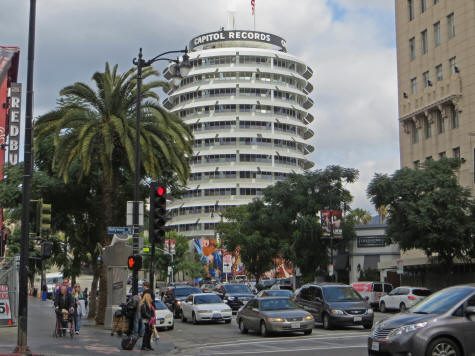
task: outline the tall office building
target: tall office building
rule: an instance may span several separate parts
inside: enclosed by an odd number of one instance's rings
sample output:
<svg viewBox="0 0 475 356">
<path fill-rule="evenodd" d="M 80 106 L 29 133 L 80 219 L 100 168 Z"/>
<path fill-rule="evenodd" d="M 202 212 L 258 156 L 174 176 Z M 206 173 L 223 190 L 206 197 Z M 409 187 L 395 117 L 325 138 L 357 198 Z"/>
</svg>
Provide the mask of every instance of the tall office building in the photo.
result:
<svg viewBox="0 0 475 356">
<path fill-rule="evenodd" d="M 432 159 L 436 160 L 442 157 L 460 157 L 463 161 L 459 174 L 460 184 L 472 189 L 472 195 L 475 195 L 474 157 L 475 151 L 475 2 L 464 0 L 396 0 L 396 14 L 397 50 L 401 166 L 415 168 L 426 160 Z"/>
<path fill-rule="evenodd" d="M 193 156 L 191 160 L 191 176 L 187 185 L 188 191 L 182 199 L 173 201 L 169 207 L 173 219 L 167 225 L 191 238 L 211 238 L 215 236 L 214 227 L 220 220 L 220 214 L 226 207 L 246 204 L 262 194 L 263 189 L 286 177 L 291 172 L 301 173 L 314 165 L 305 157 L 315 149 L 307 142 L 314 134 L 309 125 L 315 118 L 307 111 L 314 104 L 309 95 L 314 88 L 309 80 L 313 73 L 310 67 L 297 58 L 287 53 L 286 42 L 276 35 L 255 31 L 222 30 L 217 32 L 200 35 L 192 39 L 189 46 L 192 69 L 179 86 L 174 88 L 164 102 L 166 108 L 176 113 L 192 128 L 195 139 Z M 170 79 L 174 69 L 172 65 L 164 71 L 165 78 Z"/>
</svg>

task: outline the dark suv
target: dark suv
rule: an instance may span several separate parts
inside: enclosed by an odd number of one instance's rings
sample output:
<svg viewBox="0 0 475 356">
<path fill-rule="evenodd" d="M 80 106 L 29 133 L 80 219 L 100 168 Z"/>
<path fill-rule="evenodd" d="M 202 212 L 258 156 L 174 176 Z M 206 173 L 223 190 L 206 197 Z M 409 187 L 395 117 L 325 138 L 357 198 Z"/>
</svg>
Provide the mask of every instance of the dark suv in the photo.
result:
<svg viewBox="0 0 475 356">
<path fill-rule="evenodd" d="M 198 288 L 189 286 L 182 286 L 178 287 L 169 287 L 165 293 L 163 297 L 163 301 L 174 314 L 175 318 L 179 318 L 181 315 L 181 303 L 191 294 L 198 293 L 202 293 L 202 290 Z"/>
<path fill-rule="evenodd" d="M 348 326 L 361 325 L 368 330 L 372 327 L 374 315 L 372 310 L 364 299 L 349 285 L 334 283 L 323 283 L 321 284 L 309 284 L 302 287 L 295 292 L 294 301 L 298 306 L 312 314 L 317 322 L 322 322 L 325 329 L 331 329 L 337 326 Z"/>
<path fill-rule="evenodd" d="M 216 293 L 230 306 L 233 311 L 236 311 L 242 306 L 250 299 L 254 298 L 254 295 L 250 289 L 246 284 L 239 284 L 233 283 L 231 284 L 225 284 L 219 285 L 216 289 Z"/>
</svg>

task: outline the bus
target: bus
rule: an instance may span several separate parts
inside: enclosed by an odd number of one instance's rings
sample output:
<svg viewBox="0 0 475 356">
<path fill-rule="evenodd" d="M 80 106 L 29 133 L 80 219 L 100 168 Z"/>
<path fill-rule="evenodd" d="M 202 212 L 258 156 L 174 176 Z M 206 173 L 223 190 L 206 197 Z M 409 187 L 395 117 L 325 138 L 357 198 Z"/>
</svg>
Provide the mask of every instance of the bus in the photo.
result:
<svg viewBox="0 0 475 356">
<path fill-rule="evenodd" d="M 46 276 L 47 296 L 47 298 L 52 299 L 56 290 L 63 282 L 63 275 L 60 271 L 55 273 L 47 273 Z"/>
</svg>

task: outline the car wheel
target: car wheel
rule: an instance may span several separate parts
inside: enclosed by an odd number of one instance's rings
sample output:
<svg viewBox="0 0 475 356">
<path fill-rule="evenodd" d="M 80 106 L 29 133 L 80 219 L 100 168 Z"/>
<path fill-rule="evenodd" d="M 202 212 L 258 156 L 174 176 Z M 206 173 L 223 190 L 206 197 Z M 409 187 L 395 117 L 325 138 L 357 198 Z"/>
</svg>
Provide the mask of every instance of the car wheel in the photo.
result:
<svg viewBox="0 0 475 356">
<path fill-rule="evenodd" d="M 401 313 L 406 311 L 406 309 L 407 309 L 405 304 L 403 301 L 400 305 L 400 308 L 399 309 Z"/>
<path fill-rule="evenodd" d="M 266 325 L 264 321 L 261 321 L 260 330 L 261 336 L 266 337 L 268 337 L 270 335 Z"/>
<path fill-rule="evenodd" d="M 453 340 L 446 338 L 439 338 L 431 342 L 426 353 L 426 356 L 444 356 L 448 355 L 453 356 L 461 356 L 460 348 Z"/>
<path fill-rule="evenodd" d="M 386 313 L 387 309 L 386 308 L 385 303 L 383 300 L 380 304 L 379 309 L 381 313 Z"/>
<path fill-rule="evenodd" d="M 364 323 L 363 325 L 364 329 L 371 329 L 373 325 L 373 323 Z"/>
<path fill-rule="evenodd" d="M 197 320 L 195 312 L 193 312 L 192 315 L 192 321 L 194 325 L 197 325 L 198 324 L 198 320 Z"/>
<path fill-rule="evenodd" d="M 246 334 L 248 333 L 248 329 L 244 326 L 244 323 L 241 318 L 238 323 L 240 331 L 242 334 Z"/>
<path fill-rule="evenodd" d="M 333 326 L 331 322 L 330 318 L 328 314 L 324 314 L 323 317 L 323 328 L 327 330 L 329 330 L 333 329 Z"/>
<path fill-rule="evenodd" d="M 171 324 L 173 325 L 169 326 L 168 330 L 173 330 L 174 328 L 174 324 Z"/>
<path fill-rule="evenodd" d="M 182 322 L 186 323 L 187 322 L 187 318 L 183 315 L 185 314 L 183 312 L 181 318 Z"/>
<path fill-rule="evenodd" d="M 305 330 L 304 333 L 304 335 L 308 335 L 312 334 L 312 331 L 314 330 L 310 329 L 309 330 Z"/>
</svg>

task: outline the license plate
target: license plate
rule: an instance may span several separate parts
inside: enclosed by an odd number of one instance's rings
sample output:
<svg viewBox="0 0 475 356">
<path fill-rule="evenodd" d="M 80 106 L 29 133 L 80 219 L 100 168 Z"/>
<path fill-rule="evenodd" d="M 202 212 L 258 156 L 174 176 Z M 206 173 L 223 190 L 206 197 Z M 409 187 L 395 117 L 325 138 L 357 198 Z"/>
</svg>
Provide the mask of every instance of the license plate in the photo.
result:
<svg viewBox="0 0 475 356">
<path fill-rule="evenodd" d="M 298 322 L 295 322 L 291 323 L 291 328 L 295 329 L 296 328 L 300 328 L 300 323 Z"/>
<path fill-rule="evenodd" d="M 362 317 L 360 316 L 356 316 L 358 317 L 354 317 L 354 322 L 361 322 L 362 321 Z"/>
<path fill-rule="evenodd" d="M 213 318 L 218 319 L 220 319 L 222 317 L 220 313 L 214 313 L 213 316 Z"/>
<path fill-rule="evenodd" d="M 377 342 L 373 341 L 371 346 L 371 350 L 374 351 L 378 351 L 380 350 L 380 346 L 379 342 Z"/>
</svg>

